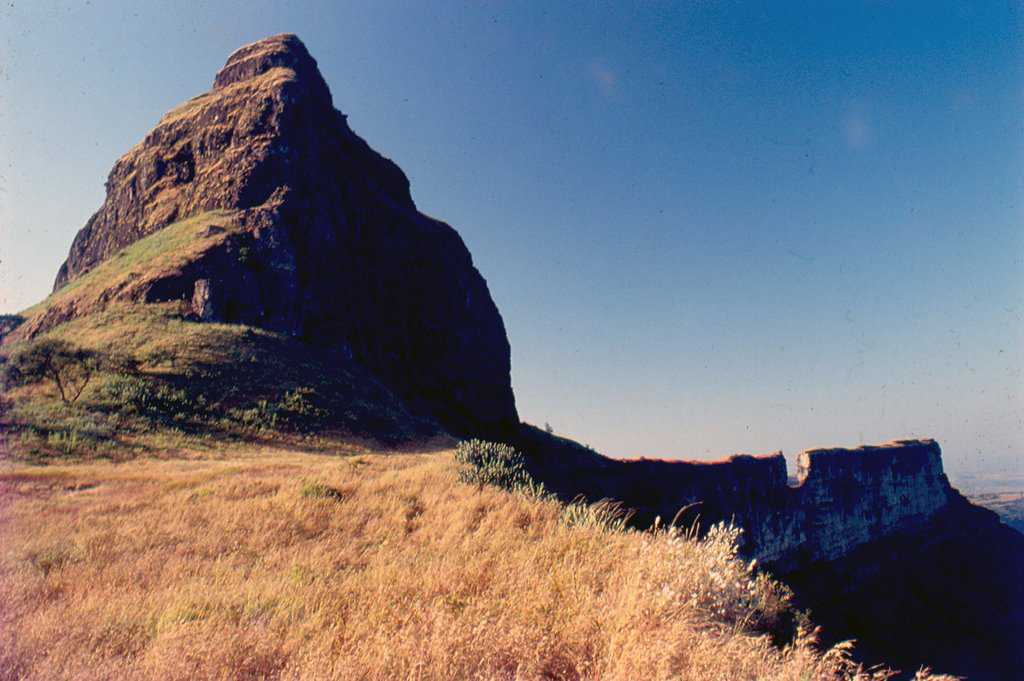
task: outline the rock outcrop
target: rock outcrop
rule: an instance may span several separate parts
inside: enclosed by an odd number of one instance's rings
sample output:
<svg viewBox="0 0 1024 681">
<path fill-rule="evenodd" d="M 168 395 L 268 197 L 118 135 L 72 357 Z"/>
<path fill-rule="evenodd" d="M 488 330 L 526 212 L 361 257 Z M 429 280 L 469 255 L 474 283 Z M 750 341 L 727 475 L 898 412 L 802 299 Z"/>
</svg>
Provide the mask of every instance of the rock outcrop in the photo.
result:
<svg viewBox="0 0 1024 681">
<path fill-rule="evenodd" d="M 905 671 L 898 679 L 913 679 L 913 671 L 923 666 L 976 681 L 1018 678 L 1024 662 L 1024 535 L 1001 523 L 995 513 L 971 504 L 954 490 L 949 503 L 925 521 L 854 548 L 835 560 L 811 562 L 793 571 L 777 574 L 794 590 L 796 607 L 809 610 L 815 623 L 823 628 L 822 641 L 826 646 L 845 639 L 856 639 L 858 657 L 869 664 L 884 663 Z"/>
<path fill-rule="evenodd" d="M 799 454 L 797 477 L 790 480 L 782 453 L 762 456 L 738 455 L 721 462 L 697 462 L 650 459 L 612 460 L 586 450 L 564 451 L 553 457 L 534 457 L 530 464 L 546 485 L 569 499 L 579 493 L 593 499 L 614 498 L 635 511 L 640 524 L 652 522 L 655 517 L 687 525 L 699 517 L 702 526 L 729 520 L 744 528 L 744 553 L 782 573 L 811 563 L 838 559 L 860 546 L 922 526 L 960 496 L 949 484 L 943 470 L 939 445 L 931 440 L 913 440 L 849 449 L 813 449 Z"/>
<path fill-rule="evenodd" d="M 279 35 L 248 45 L 234 52 L 214 79 L 213 89 L 168 112 L 147 136 L 116 163 L 108 178 L 106 201 L 76 237 L 54 285 L 58 290 L 132 243 L 175 222 L 212 210 L 236 211 L 232 218 L 241 231 L 132 294 L 145 302 L 180 300 L 200 319 L 253 324 L 345 350 L 418 411 L 429 414 L 454 433 L 500 433 L 518 422 L 510 381 L 510 351 L 502 319 L 461 238 L 449 225 L 419 213 L 410 195 L 409 182 L 397 165 L 373 150 L 348 127 L 346 117 L 337 111 L 316 63 L 295 35 Z"/>
</svg>

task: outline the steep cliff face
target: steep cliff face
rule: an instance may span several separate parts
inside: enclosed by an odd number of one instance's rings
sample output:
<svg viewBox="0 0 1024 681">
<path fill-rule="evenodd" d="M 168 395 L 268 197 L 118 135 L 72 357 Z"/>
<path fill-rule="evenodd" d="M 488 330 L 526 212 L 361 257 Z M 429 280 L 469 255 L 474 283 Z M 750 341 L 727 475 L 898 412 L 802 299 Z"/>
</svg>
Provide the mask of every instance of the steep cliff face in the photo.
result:
<svg viewBox="0 0 1024 681">
<path fill-rule="evenodd" d="M 751 456 L 741 455 L 716 463 L 640 459 L 623 461 L 610 459 L 584 451 L 568 456 L 534 458 L 533 466 L 546 484 L 566 496 L 582 493 L 592 498 L 611 497 L 636 510 L 641 524 L 659 516 L 666 522 L 674 518 L 685 525 L 699 517 L 702 525 L 723 520 L 733 521 L 744 528 L 745 552 L 781 572 L 817 561 L 832 561 L 863 545 L 897 533 L 922 526 L 956 497 L 943 472 L 939 445 L 932 440 L 914 440 L 854 449 L 811 450 L 800 454 L 797 479 L 789 483 L 784 455 Z"/>
<path fill-rule="evenodd" d="M 430 414 L 455 432 L 497 433 L 518 422 L 510 381 L 510 352 L 502 319 L 462 240 L 452 228 L 419 212 L 411 199 L 408 180 L 396 165 L 376 152 L 349 128 L 345 116 L 334 109 L 331 95 L 312 57 L 295 35 L 277 35 L 233 52 L 215 79 L 213 89 L 174 109 L 110 171 L 105 203 L 78 234 L 54 284 L 58 290 L 130 244 L 185 218 L 217 210 L 226 212 L 234 230 L 183 265 L 128 290 L 109 292 L 99 300 L 127 298 L 147 302 L 182 300 L 199 319 L 248 323 L 306 338 L 319 344 L 341 347 L 415 408 Z M 52 314 L 54 324 L 75 313 Z"/>
<path fill-rule="evenodd" d="M 823 627 L 823 643 L 829 644 L 845 639 L 856 638 L 859 658 L 870 664 L 884 663 L 906 671 L 898 678 L 911 680 L 913 671 L 924 665 L 939 671 L 979 681 L 1019 678 L 1024 662 L 1024 536 L 1000 522 L 994 513 L 973 505 L 954 491 L 948 504 L 921 523 L 851 549 L 836 560 L 809 563 L 782 576 L 795 593 L 797 607 L 810 610 L 815 623 Z"/>
<path fill-rule="evenodd" d="M 820 449 L 803 452 L 798 459 L 797 507 L 806 535 L 814 544 L 813 560 L 836 560 L 860 546 L 900 531 L 924 526 L 931 518 L 950 503 L 956 495 L 943 471 L 939 445 L 932 440 L 922 441 L 900 441 L 879 447 L 863 447 L 855 450 L 835 449 Z M 779 547 L 772 557 L 783 558 L 787 552 L 799 548 L 791 542 Z"/>
</svg>

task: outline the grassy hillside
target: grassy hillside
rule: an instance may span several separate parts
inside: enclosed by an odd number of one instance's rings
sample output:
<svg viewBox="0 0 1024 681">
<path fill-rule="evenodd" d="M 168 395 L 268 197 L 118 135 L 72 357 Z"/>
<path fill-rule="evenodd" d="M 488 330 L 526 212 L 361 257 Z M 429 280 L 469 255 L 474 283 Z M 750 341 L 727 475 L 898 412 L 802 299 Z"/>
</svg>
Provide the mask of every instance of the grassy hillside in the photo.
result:
<svg viewBox="0 0 1024 681">
<path fill-rule="evenodd" d="M 74 404 L 65 404 L 53 382 L 43 379 L 0 393 L 0 447 L 16 458 L 35 461 L 105 458 L 120 460 L 148 453 L 222 453 L 241 442 L 274 442 L 317 449 L 354 451 L 370 442 L 377 449 L 438 440 L 451 444 L 433 421 L 411 415 L 401 401 L 340 349 L 319 348 L 290 336 L 239 324 L 201 323 L 192 316 L 188 301 L 148 304 L 137 302 L 150 282 L 173 273 L 238 232 L 238 214 L 230 211 L 211 211 L 178 222 L 137 241 L 20 314 L 0 318 L 0 363 L 45 342 L 56 341 L 93 354 L 101 367 Z"/>
<path fill-rule="evenodd" d="M 85 311 L 101 309 L 106 302 L 144 284 L 156 277 L 181 267 L 209 249 L 223 242 L 238 230 L 236 212 L 223 210 L 206 212 L 172 224 L 128 246 L 87 272 L 69 282 L 44 300 L 20 313 L 28 329 L 45 316 L 63 316 L 68 313 L 80 314 Z"/>
<path fill-rule="evenodd" d="M 200 323 L 183 316 L 176 304 L 115 303 L 99 311 L 62 324 L 35 339 L 4 344 L 1 354 L 11 357 L 41 341 L 58 340 L 95 353 L 105 362 L 74 404 L 63 404 L 52 381 L 43 380 L 4 392 L 0 418 L 10 456 L 36 462 L 103 458 L 121 460 L 147 454 L 221 456 L 245 442 L 275 442 L 327 451 L 355 451 L 368 441 L 376 448 L 444 438 L 435 423 L 410 415 L 400 401 L 340 351 L 317 348 L 294 338 L 243 325 Z"/>
<path fill-rule="evenodd" d="M 611 528 L 595 513 L 569 513 L 556 502 L 460 482 L 450 454 L 333 456 L 253 448 L 225 460 L 138 460 L 121 464 L 98 462 L 42 467 L 10 462 L 0 465 L 0 674 L 3 679 L 724 679 L 869 679 L 883 676 L 857 675 L 841 649 L 818 655 L 805 636 L 781 649 L 753 627 L 784 614 L 783 591 L 736 559 L 728 531 L 700 543 L 680 534 L 623 532 Z"/>
</svg>

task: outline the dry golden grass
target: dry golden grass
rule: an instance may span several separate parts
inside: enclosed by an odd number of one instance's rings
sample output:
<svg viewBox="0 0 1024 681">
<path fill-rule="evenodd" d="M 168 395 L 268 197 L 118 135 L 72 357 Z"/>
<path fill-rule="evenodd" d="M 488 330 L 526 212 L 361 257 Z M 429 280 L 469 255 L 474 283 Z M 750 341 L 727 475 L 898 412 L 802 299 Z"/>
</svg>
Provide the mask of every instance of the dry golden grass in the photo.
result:
<svg viewBox="0 0 1024 681">
<path fill-rule="evenodd" d="M 804 641 L 783 651 L 745 629 L 739 599 L 753 587 L 742 564 L 731 557 L 727 539 L 701 543 L 678 536 L 615 532 L 562 522 L 559 503 L 460 483 L 450 454 L 336 457 L 267 450 L 228 460 L 150 460 L 43 467 L 6 463 L 0 471 L 0 679 L 828 679 L 855 678 L 840 649 L 821 656 Z"/>
<path fill-rule="evenodd" d="M 39 303 L 19 313 L 26 319 L 25 328 L 31 328 L 34 321 L 46 314 L 58 314 L 62 311 L 79 313 L 91 308 L 101 309 L 107 305 L 106 300 L 131 289 L 139 289 L 155 277 L 180 267 L 194 259 L 202 252 L 224 241 L 236 229 L 234 214 L 230 211 L 218 210 L 199 214 L 172 224 L 157 232 L 135 242 L 103 261 L 91 270 L 77 277 Z M 25 333 L 24 329 L 13 332 L 12 337 L 19 338 Z M 208 231 L 215 224 L 220 230 Z"/>
<path fill-rule="evenodd" d="M 201 254 L 222 244 L 238 229 L 238 211 L 216 210 L 201 213 L 169 225 L 127 246 L 72 280 L 43 300 L 13 316 L 22 318 L 7 334 L 0 333 L 0 346 L 17 343 L 62 326 L 69 320 L 89 319 L 87 327 L 110 308 L 116 308 L 115 315 L 131 308 L 138 310 L 143 307 L 126 303 L 143 298 L 148 287 L 155 281 L 174 274 L 187 264 L 199 258 Z M 140 312 L 139 316 L 155 317 L 162 311 L 165 317 L 170 306 L 163 304 L 155 312 Z"/>
</svg>

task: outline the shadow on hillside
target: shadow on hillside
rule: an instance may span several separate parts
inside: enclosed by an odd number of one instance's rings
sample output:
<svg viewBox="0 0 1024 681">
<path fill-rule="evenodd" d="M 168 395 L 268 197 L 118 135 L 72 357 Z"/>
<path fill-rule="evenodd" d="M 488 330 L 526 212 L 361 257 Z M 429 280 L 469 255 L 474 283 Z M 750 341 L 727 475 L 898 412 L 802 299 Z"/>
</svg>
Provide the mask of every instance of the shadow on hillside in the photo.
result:
<svg viewBox="0 0 1024 681">
<path fill-rule="evenodd" d="M 0 344 L 5 337 L 19 327 L 25 320 L 21 315 L 15 314 L 0 314 Z"/>
<path fill-rule="evenodd" d="M 420 451 L 450 447 L 452 443 L 434 421 L 411 413 L 399 399 L 343 351 L 304 343 L 300 339 L 239 328 L 203 326 L 163 344 L 146 343 L 144 351 L 127 350 L 125 358 L 109 351 L 102 354 L 105 368 L 75 404 L 60 404 L 45 381 L 5 401 L 4 428 L 12 433 L 12 449 L 30 452 L 28 459 L 42 461 L 55 458 L 128 458 L 140 454 L 162 455 L 183 447 L 249 442 L 278 445 L 309 452 L 333 451 L 346 442 L 358 448 L 385 451 Z"/>
</svg>

